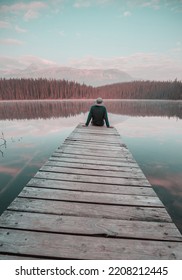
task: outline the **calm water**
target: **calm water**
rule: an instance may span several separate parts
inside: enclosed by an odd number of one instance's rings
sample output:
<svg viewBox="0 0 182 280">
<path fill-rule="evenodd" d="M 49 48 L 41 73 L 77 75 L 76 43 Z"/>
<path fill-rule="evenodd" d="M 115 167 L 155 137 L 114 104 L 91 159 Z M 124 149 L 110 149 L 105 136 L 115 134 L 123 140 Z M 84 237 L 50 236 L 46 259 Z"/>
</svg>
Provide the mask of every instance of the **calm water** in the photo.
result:
<svg viewBox="0 0 182 280">
<path fill-rule="evenodd" d="M 48 159 L 55 149 L 59 146 L 75 127 L 79 122 L 85 122 L 89 108 L 93 101 L 25 101 L 23 102 L 0 102 L 0 138 L 3 134 L 6 141 L 6 146 L 1 138 L 0 141 L 0 213 L 2 213 L 23 187 L 36 172 L 44 162 Z M 116 101 L 106 101 L 105 104 L 108 109 L 110 123 L 117 128 L 119 132 L 148 179 L 153 186 L 158 195 L 165 205 L 174 222 L 175 222 L 182 233 L 182 102 L 172 101 Z"/>
</svg>

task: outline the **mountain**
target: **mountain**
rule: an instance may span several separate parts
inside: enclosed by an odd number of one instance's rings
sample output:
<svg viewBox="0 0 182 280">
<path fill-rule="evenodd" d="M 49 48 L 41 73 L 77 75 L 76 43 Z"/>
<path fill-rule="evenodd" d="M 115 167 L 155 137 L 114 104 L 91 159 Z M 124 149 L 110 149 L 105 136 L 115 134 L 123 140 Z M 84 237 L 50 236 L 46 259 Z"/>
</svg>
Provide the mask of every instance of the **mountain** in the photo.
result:
<svg viewBox="0 0 182 280">
<path fill-rule="evenodd" d="M 57 79 L 64 79 L 70 81 L 75 81 L 79 83 L 85 83 L 86 85 L 97 86 L 116 83 L 132 81 L 134 79 L 128 74 L 126 72 L 115 69 L 78 69 L 69 67 L 51 66 L 42 67 L 36 64 L 31 64 L 29 67 L 23 70 L 16 70 L 10 73 L 3 73 L 1 70 L 0 76 L 4 78 L 34 78 L 34 79 L 38 78 Z"/>
</svg>

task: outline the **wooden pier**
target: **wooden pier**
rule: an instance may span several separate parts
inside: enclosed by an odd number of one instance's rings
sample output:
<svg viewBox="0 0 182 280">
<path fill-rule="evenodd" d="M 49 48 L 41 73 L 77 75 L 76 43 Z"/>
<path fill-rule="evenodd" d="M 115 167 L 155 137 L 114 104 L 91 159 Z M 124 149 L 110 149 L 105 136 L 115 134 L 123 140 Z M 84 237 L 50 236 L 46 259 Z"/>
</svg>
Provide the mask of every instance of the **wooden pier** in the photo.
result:
<svg viewBox="0 0 182 280">
<path fill-rule="evenodd" d="M 115 128 L 109 129 L 105 127 L 84 127 L 79 124 L 71 134 L 29 182 L 0 218 L 0 259 L 119 259 L 182 259 L 182 236 L 172 221 L 165 208 L 122 140 Z"/>
</svg>

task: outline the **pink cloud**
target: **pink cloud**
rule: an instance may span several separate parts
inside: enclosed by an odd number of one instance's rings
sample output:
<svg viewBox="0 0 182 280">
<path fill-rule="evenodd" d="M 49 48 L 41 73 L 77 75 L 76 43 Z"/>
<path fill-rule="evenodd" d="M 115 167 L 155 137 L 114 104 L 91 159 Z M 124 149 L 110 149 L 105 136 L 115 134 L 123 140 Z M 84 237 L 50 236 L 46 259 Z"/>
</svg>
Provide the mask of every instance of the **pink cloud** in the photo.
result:
<svg viewBox="0 0 182 280">
<path fill-rule="evenodd" d="M 148 179 L 152 185 L 156 185 L 162 187 L 167 190 L 172 194 L 178 196 L 182 196 L 181 184 L 182 178 L 182 174 L 180 173 L 178 174 L 170 174 L 166 175 L 166 178 L 158 178 L 154 176 L 155 177 L 148 177 Z"/>
<path fill-rule="evenodd" d="M 41 69 L 42 68 L 44 68 L 48 66 L 53 66 L 57 64 L 53 61 L 30 55 L 26 55 L 26 56 L 15 57 L 5 56 L 0 56 L 0 68 L 4 70 L 5 71 L 10 72 L 14 69 L 18 69 L 22 70 L 26 68 L 32 64 L 34 64 Z"/>
<path fill-rule="evenodd" d="M 103 69 L 114 68 L 128 73 L 135 78 L 140 79 L 150 79 L 159 80 L 159 77 L 164 80 L 175 79 L 176 77 L 181 80 L 182 76 L 182 61 L 179 55 L 177 58 L 176 55 L 172 50 L 168 53 L 160 55 L 156 53 L 135 53 L 131 55 L 127 56 L 122 56 L 106 58 L 89 56 L 79 59 L 72 59 L 68 62 L 69 66 L 77 68 L 96 69 Z"/>
<path fill-rule="evenodd" d="M 25 20 L 34 19 L 32 18 L 37 18 L 39 15 L 39 11 L 43 9 L 44 8 L 48 7 L 48 5 L 42 1 L 33 1 L 28 3 L 20 2 L 15 4 L 9 5 L 1 5 L 0 7 L 0 11 L 3 15 L 7 13 L 10 13 L 18 15 L 23 13 L 23 16 Z"/>
<path fill-rule="evenodd" d="M 0 28 L 11 28 L 11 24 L 9 22 L 5 21 L 0 21 Z"/>
<path fill-rule="evenodd" d="M 27 32 L 27 30 L 19 27 L 17 24 L 15 27 L 15 31 L 19 33 L 23 33 Z"/>
<path fill-rule="evenodd" d="M 3 12 L 7 12 L 16 13 L 21 11 L 36 10 L 37 10 L 47 7 L 47 4 L 39 1 L 31 1 L 33 2 L 25 3 L 21 2 L 11 5 L 3 5 L 0 7 L 0 11 Z"/>
<path fill-rule="evenodd" d="M 0 169 L 0 173 L 4 173 L 9 175 L 14 176 L 19 172 L 20 172 L 21 169 L 20 168 L 12 167 L 1 166 Z"/>
<path fill-rule="evenodd" d="M 9 45 L 20 45 L 24 44 L 24 42 L 16 39 L 8 38 L 6 39 L 2 39 L 0 40 L 0 44 Z"/>
</svg>

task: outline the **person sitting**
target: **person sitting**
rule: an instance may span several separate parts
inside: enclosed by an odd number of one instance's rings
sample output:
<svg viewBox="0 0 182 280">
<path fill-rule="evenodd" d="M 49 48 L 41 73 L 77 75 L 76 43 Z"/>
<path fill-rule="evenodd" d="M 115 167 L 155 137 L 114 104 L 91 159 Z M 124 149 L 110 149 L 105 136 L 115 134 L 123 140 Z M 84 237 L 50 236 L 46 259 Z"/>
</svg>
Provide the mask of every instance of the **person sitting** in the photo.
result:
<svg viewBox="0 0 182 280">
<path fill-rule="evenodd" d="M 106 107 L 103 104 L 103 99 L 101 97 L 97 98 L 97 99 L 95 104 L 91 106 L 85 126 L 88 126 L 91 120 L 92 125 L 99 126 L 103 126 L 105 120 L 106 125 L 108 128 L 111 127 L 109 123 L 107 111 Z"/>
</svg>

